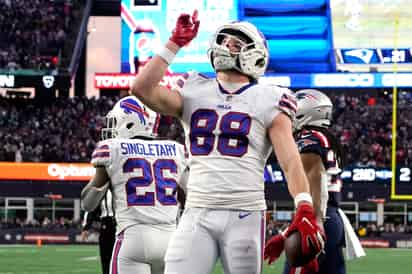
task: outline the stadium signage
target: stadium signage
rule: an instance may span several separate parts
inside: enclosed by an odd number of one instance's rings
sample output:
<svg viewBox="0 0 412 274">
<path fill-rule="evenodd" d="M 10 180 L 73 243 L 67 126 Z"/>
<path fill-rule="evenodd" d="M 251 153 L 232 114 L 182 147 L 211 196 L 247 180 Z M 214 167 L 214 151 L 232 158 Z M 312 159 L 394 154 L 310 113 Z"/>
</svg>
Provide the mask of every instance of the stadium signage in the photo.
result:
<svg viewBox="0 0 412 274">
<path fill-rule="evenodd" d="M 128 89 L 132 84 L 135 77 L 135 75 L 131 74 L 108 74 L 100 75 L 96 74 L 95 77 L 95 87 L 101 89 Z"/>
<path fill-rule="evenodd" d="M 63 180 L 66 178 L 74 178 L 72 177 L 79 178 L 89 178 L 93 176 L 95 172 L 95 171 L 94 167 L 90 166 L 80 166 L 72 164 L 66 165 L 68 164 L 51 164 L 49 165 L 48 166 L 48 173 L 51 177 L 61 179 L 59 180 Z"/>
<path fill-rule="evenodd" d="M 346 48 L 342 49 L 337 49 L 338 56 L 337 63 L 344 64 L 387 64 L 400 63 L 398 64 L 407 63 L 412 63 L 412 49 L 408 48 L 350 48 Z"/>
<path fill-rule="evenodd" d="M 11 88 L 30 87 L 53 88 L 69 88 L 71 84 L 70 81 L 70 76 L 65 74 L 57 75 L 28 74 L 29 75 L 23 74 L 19 74 L 0 74 L 0 88 Z"/>
<path fill-rule="evenodd" d="M 293 88 L 325 88 L 329 87 L 342 88 L 372 88 L 393 87 L 395 84 L 399 87 L 412 87 L 412 73 L 403 73 L 318 73 L 309 74 L 302 73 L 280 74 L 267 74 L 259 79 L 259 83 L 264 83 Z M 136 74 L 108 73 L 97 73 L 94 77 L 94 86 L 98 89 L 129 89 L 133 82 Z M 184 74 L 168 72 L 166 76 L 165 75 L 160 84 L 174 88 L 177 88 L 177 84 L 180 80 L 184 80 Z M 207 77 L 214 74 L 207 73 Z"/>
<path fill-rule="evenodd" d="M 340 74 L 337 73 L 333 74 L 315 74 L 313 78 L 313 85 L 316 87 L 373 87 L 375 84 L 375 78 L 373 74 L 369 73 L 349 73 L 351 74 L 345 73 Z"/>
<path fill-rule="evenodd" d="M 51 88 L 54 84 L 55 79 L 54 76 L 43 76 L 42 78 L 43 86 L 46 88 Z"/>
<path fill-rule="evenodd" d="M 288 76 L 268 76 L 266 77 L 262 77 L 259 79 L 259 83 L 276 85 L 284 87 L 290 87 L 292 83 L 291 82 L 291 78 Z"/>
<path fill-rule="evenodd" d="M 0 180 L 39 180 L 62 181 L 88 181 L 94 175 L 95 171 L 94 167 L 90 164 L 76 163 L 25 163 L 3 162 L 0 165 Z"/>
<path fill-rule="evenodd" d="M 131 87 L 136 76 L 135 74 L 123 73 L 96 73 L 94 77 L 94 87 L 100 89 L 128 89 Z M 177 88 L 177 84 L 179 80 L 184 80 L 183 74 L 179 73 L 172 73 L 168 72 L 163 78 L 160 84 L 164 86 L 168 86 L 173 88 Z"/>
<path fill-rule="evenodd" d="M 15 79 L 14 75 L 0 75 L 0 87 L 10 87 L 10 88 L 15 86 Z"/>
<path fill-rule="evenodd" d="M 342 171 L 341 175 L 341 179 L 345 182 L 375 182 L 390 183 L 392 176 L 392 172 L 390 169 L 369 167 L 355 167 L 351 168 L 346 168 Z M 279 168 L 268 164 L 265 168 L 265 181 L 269 183 L 281 182 L 285 181 L 283 174 Z M 408 167 L 400 167 L 397 172 L 397 181 L 399 182 L 406 183 L 411 182 L 411 169 Z"/>
<path fill-rule="evenodd" d="M 392 87 L 396 84 L 398 86 L 407 86 L 412 87 L 412 75 L 408 73 L 402 74 L 400 74 L 386 73 L 382 75 L 382 86 L 388 87 Z"/>
</svg>

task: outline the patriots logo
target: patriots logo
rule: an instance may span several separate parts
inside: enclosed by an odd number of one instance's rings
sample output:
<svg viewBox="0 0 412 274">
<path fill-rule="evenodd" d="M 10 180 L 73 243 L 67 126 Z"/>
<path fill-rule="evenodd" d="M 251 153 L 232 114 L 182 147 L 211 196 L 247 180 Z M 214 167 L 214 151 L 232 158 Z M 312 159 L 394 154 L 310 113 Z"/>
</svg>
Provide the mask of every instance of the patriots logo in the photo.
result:
<svg viewBox="0 0 412 274">
<path fill-rule="evenodd" d="M 146 122 L 145 117 L 147 118 L 150 116 L 149 115 L 144 109 L 136 100 L 130 99 L 126 99 L 120 102 L 120 106 L 124 111 L 125 113 L 129 114 L 136 113 L 139 118 L 141 123 L 146 126 Z"/>
<path fill-rule="evenodd" d="M 302 139 L 297 142 L 298 148 L 299 150 L 303 150 L 302 149 L 308 146 L 317 144 L 317 142 L 309 139 Z"/>
<path fill-rule="evenodd" d="M 310 99 L 315 99 L 317 98 L 313 95 L 308 93 L 300 93 L 296 95 L 296 98 L 300 100 L 303 99 L 307 98 Z"/>
<path fill-rule="evenodd" d="M 373 50 L 367 49 L 354 49 L 356 50 L 352 50 L 344 52 L 345 55 L 355 57 L 361 59 L 364 63 L 369 64 L 372 58 L 374 53 Z"/>
</svg>

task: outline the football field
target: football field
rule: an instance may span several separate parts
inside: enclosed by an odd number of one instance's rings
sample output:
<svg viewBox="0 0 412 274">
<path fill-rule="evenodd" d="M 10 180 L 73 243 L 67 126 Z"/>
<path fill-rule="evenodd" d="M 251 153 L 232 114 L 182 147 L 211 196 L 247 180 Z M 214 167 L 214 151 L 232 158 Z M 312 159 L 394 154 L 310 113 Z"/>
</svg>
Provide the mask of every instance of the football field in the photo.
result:
<svg viewBox="0 0 412 274">
<path fill-rule="evenodd" d="M 46 245 L 39 247 L 31 245 L 15 245 L 17 246 L 2 245 L 0 248 L 0 274 L 54 274 L 77 273 L 100 273 L 97 246 L 90 245 L 86 246 L 72 245 L 68 246 Z M 408 274 L 412 273 L 412 249 L 367 249 L 367 256 L 359 260 L 348 263 L 348 274 Z M 268 274 L 281 273 L 283 258 L 282 260 L 271 266 L 265 266 L 263 274 Z M 223 272 L 219 264 L 213 274 L 220 274 Z"/>
</svg>

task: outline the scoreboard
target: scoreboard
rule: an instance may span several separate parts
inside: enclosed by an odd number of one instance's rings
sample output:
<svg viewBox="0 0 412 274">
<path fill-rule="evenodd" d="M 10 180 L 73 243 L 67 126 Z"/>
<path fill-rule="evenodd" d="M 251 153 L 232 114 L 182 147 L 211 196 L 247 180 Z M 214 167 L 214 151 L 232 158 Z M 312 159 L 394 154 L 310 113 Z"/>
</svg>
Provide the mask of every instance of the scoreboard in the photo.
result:
<svg viewBox="0 0 412 274">
<path fill-rule="evenodd" d="M 342 49 L 336 49 L 337 64 L 389 64 L 400 63 L 398 64 L 412 63 L 412 48 L 402 48 L 398 49 L 390 48 L 346 48 Z"/>
</svg>

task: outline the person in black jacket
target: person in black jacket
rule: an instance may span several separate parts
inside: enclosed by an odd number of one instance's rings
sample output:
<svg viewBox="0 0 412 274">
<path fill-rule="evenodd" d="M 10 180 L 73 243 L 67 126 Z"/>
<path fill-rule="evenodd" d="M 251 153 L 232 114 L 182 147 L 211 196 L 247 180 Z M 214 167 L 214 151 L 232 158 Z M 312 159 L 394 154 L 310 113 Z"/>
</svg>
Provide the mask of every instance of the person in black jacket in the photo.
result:
<svg viewBox="0 0 412 274">
<path fill-rule="evenodd" d="M 105 196 L 102 200 L 100 205 L 94 211 L 90 212 L 86 212 L 83 218 L 82 237 L 85 241 L 87 238 L 94 221 L 100 223 L 99 236 L 99 249 L 101 265 L 103 274 L 110 274 L 110 263 L 115 240 L 116 226 L 116 222 L 114 217 L 114 213 L 111 200 L 112 198 L 110 190 L 108 190 Z"/>
</svg>

